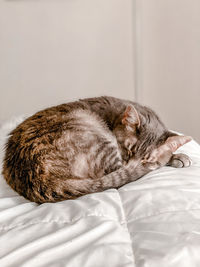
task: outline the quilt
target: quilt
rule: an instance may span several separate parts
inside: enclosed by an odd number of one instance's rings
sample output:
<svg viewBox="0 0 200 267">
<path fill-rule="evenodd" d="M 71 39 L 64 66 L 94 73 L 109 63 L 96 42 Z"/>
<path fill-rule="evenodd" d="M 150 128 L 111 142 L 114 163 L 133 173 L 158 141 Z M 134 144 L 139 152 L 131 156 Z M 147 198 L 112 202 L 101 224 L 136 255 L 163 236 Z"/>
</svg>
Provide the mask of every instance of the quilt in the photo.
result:
<svg viewBox="0 0 200 267">
<path fill-rule="evenodd" d="M 200 267 L 200 147 L 194 140 L 177 150 L 191 156 L 192 166 L 188 168 L 178 169 L 166 167 L 153 171 L 136 181 L 125 185 L 117 190 L 111 189 L 104 192 L 87 195 L 74 200 L 69 200 L 57 203 L 47 203 L 38 205 L 27 200 L 20 196 L 9 187 L 1 175 L 0 180 L 0 267 L 137 267 Z M 19 117 L 5 123 L 0 128 L 0 172 L 2 167 L 3 149 L 8 134 L 24 117 Z"/>
</svg>

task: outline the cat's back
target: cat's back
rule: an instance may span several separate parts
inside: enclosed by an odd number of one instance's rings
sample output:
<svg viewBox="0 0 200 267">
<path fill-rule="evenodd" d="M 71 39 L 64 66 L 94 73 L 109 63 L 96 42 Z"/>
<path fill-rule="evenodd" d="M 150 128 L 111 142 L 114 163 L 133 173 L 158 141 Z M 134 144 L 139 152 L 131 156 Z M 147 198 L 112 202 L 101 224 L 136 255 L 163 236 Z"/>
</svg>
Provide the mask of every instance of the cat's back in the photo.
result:
<svg viewBox="0 0 200 267">
<path fill-rule="evenodd" d="M 29 146 L 34 143 L 41 144 L 54 144 L 56 140 L 64 137 L 67 133 L 72 136 L 77 134 L 81 135 L 85 133 L 88 134 L 88 132 L 102 136 L 106 135 L 109 138 L 113 139 L 113 135 L 109 130 L 105 121 L 96 113 L 90 109 L 90 106 L 85 103 L 78 101 L 69 103 L 52 107 L 38 112 L 32 116 L 28 118 L 16 127 L 11 133 L 7 143 L 7 147 L 13 143 L 18 147 L 22 146 L 25 147 Z"/>
<path fill-rule="evenodd" d="M 91 111 L 87 104 L 81 102 L 76 102 L 62 105 L 50 108 L 39 112 L 25 120 L 11 132 L 6 146 L 3 170 L 4 177 L 14 190 L 26 197 L 29 198 L 35 185 L 39 183 L 44 185 L 48 183 L 51 175 L 58 178 L 63 177 L 89 175 L 95 175 L 94 169 L 101 169 L 102 173 L 104 170 L 104 166 L 101 166 L 101 159 L 96 160 L 97 153 L 101 154 L 101 157 L 105 156 L 101 153 L 106 146 L 117 146 L 116 140 L 112 133 L 108 128 L 106 124 L 95 112 Z"/>
</svg>

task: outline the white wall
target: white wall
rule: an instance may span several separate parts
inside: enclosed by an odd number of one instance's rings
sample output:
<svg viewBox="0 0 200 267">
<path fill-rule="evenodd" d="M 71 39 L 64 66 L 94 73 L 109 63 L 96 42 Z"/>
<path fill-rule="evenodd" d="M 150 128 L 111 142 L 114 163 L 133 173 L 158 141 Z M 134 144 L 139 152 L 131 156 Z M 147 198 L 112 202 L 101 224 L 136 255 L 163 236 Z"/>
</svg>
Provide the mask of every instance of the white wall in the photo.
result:
<svg viewBox="0 0 200 267">
<path fill-rule="evenodd" d="M 133 8 L 131 0 L 16 0 L 0 0 L 0 122 L 14 115 L 31 113 L 47 106 L 65 102 L 76 98 L 103 95 L 110 95 L 132 99 L 134 98 L 134 46 L 133 39 L 134 35 Z"/>
<path fill-rule="evenodd" d="M 137 11 L 138 15 L 137 22 L 138 45 L 137 70 L 137 88 L 140 101 L 154 108 L 158 113 L 166 124 L 172 129 L 191 135 L 200 142 L 200 0 L 137 0 Z"/>
<path fill-rule="evenodd" d="M 135 82 L 137 89 L 137 97 L 139 101 L 154 108 L 169 128 L 191 135 L 200 141 L 200 34 L 200 0 L 195 0 L 0 0 L 0 121 L 7 119 L 12 116 L 24 113 L 32 113 L 44 107 L 61 103 L 81 97 L 104 95 L 111 95 L 125 98 L 134 99 L 135 95 L 134 88 Z M 135 59 L 135 41 L 134 30 L 135 24 L 134 7 L 136 1 L 137 41 L 137 54 Z M 134 77 L 134 63 L 136 67 L 136 81 Z"/>
</svg>

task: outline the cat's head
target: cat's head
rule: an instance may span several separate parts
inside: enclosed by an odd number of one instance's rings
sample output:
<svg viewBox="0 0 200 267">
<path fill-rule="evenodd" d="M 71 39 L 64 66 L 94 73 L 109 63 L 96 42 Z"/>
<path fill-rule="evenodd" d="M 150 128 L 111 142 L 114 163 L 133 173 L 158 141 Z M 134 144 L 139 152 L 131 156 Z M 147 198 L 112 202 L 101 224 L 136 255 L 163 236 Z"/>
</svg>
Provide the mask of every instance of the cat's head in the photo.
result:
<svg viewBox="0 0 200 267">
<path fill-rule="evenodd" d="M 123 160 L 128 161 L 132 157 L 138 158 L 142 158 L 146 155 L 151 153 L 154 149 L 165 143 L 168 137 L 175 135 L 171 132 L 167 130 L 167 129 L 156 114 L 149 108 L 136 104 L 134 106 L 130 104 L 126 108 L 124 112 L 120 117 L 117 124 L 113 131 L 117 139 L 122 156 Z"/>
</svg>

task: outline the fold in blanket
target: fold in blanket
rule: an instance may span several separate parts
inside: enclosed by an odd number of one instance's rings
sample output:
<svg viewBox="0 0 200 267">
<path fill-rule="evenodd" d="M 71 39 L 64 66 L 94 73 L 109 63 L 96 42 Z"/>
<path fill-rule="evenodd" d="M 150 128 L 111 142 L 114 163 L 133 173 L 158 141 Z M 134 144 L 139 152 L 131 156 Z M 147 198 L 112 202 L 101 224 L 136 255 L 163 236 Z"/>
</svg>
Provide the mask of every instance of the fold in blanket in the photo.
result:
<svg viewBox="0 0 200 267">
<path fill-rule="evenodd" d="M 147 267 L 187 267 L 200 266 L 200 147 L 194 140 L 176 151 L 188 154 L 192 160 L 192 166 L 188 168 L 177 169 L 166 167 L 152 172 L 135 182 L 126 185 L 117 190 L 113 189 L 100 193 L 88 195 L 75 200 L 65 201 L 53 204 L 48 203 L 40 205 L 27 201 L 16 193 L 7 185 L 2 176 L 0 178 L 0 267 L 30 267 L 50 266 L 59 267 L 63 266 L 70 267 L 106 267 Z M 3 147 L 8 132 L 24 118 L 18 118 L 5 124 L 0 129 L 0 168 L 2 167 Z"/>
</svg>

